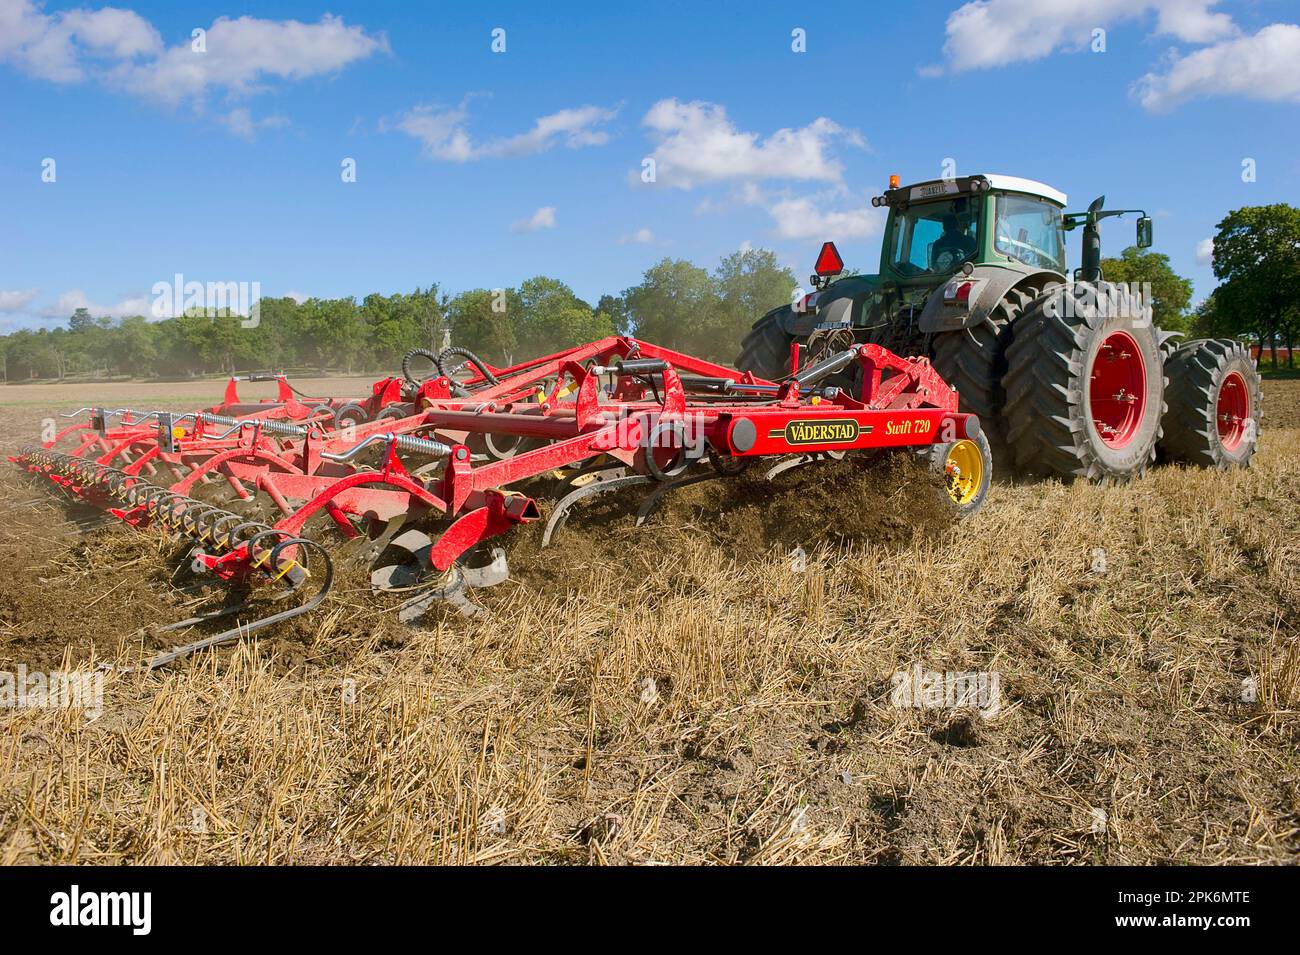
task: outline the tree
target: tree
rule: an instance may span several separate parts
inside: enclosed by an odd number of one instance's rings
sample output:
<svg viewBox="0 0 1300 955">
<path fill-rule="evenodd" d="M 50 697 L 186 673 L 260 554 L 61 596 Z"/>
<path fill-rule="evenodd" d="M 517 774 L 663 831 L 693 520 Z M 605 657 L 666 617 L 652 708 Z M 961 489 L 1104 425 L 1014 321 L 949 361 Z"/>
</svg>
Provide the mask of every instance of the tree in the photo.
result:
<svg viewBox="0 0 1300 955">
<path fill-rule="evenodd" d="M 702 355 L 716 353 L 718 343 L 711 341 L 708 328 L 719 305 L 719 298 L 707 271 L 684 260 L 673 260 L 665 258 L 645 272 L 642 283 L 622 292 L 630 331 L 649 342 L 678 350 L 696 352 Z"/>
<path fill-rule="evenodd" d="M 537 276 L 522 283 L 518 292 L 518 310 L 511 315 L 520 354 L 524 357 L 538 356 L 615 334 L 613 324 L 608 315 L 595 313 L 587 303 L 578 298 L 568 286 L 558 280 L 542 276 Z"/>
<path fill-rule="evenodd" d="M 518 295 L 511 290 L 490 291 L 485 289 L 477 289 L 461 293 L 449 301 L 447 309 L 447 320 L 449 324 L 452 344 L 468 348 L 489 362 L 501 366 L 512 364 L 518 345 L 514 325 L 510 318 L 510 314 L 519 314 L 522 310 Z"/>
<path fill-rule="evenodd" d="M 69 330 L 75 332 L 84 328 L 93 327 L 95 323 L 89 311 L 86 307 L 77 307 L 69 320 Z"/>
<path fill-rule="evenodd" d="M 1187 312 L 1193 290 L 1192 282 L 1176 273 L 1171 266 L 1167 255 L 1146 251 L 1132 245 L 1122 251 L 1120 258 L 1103 258 L 1102 268 L 1106 281 L 1125 284 L 1134 283 L 1150 283 L 1153 322 L 1161 329 L 1187 333 L 1192 319 Z"/>
<path fill-rule="evenodd" d="M 726 353 L 713 355 L 730 363 L 738 351 L 740 342 L 756 320 L 774 307 L 790 302 L 797 283 L 792 271 L 777 264 L 776 254 L 770 250 L 755 249 L 736 252 L 722 259 L 713 276 L 721 301 L 713 340 Z"/>
<path fill-rule="evenodd" d="M 602 313 L 609 317 L 617 335 L 627 334 L 630 329 L 630 317 L 627 304 L 623 297 L 609 294 L 601 295 L 597 303 L 596 308 L 597 313 Z"/>
<path fill-rule="evenodd" d="M 134 316 L 123 319 L 115 329 L 110 330 L 106 348 L 108 364 L 120 373 L 138 376 L 153 375 L 156 356 L 156 329 L 142 316 Z"/>
<path fill-rule="evenodd" d="M 1296 304 L 1300 299 L 1300 210 L 1287 204 L 1245 207 L 1233 211 L 1219 223 L 1214 243 L 1213 271 L 1222 283 L 1215 292 L 1216 310 L 1222 310 L 1225 322 L 1237 336 L 1256 338 L 1262 353 L 1266 345 L 1271 346 L 1274 368 L 1277 364 L 1276 347 L 1280 337 L 1290 348 L 1300 336 L 1300 314 Z"/>
</svg>

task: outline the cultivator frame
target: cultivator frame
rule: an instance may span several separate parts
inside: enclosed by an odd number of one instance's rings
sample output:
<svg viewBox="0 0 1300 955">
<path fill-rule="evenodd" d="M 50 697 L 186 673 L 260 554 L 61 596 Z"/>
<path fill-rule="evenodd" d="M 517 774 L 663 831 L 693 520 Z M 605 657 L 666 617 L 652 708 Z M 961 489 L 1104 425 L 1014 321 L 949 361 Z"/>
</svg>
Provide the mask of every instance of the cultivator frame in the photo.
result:
<svg viewBox="0 0 1300 955">
<path fill-rule="evenodd" d="M 365 399 L 335 398 L 304 405 L 284 376 L 253 376 L 279 381 L 278 399 L 255 404 L 241 403 L 233 379 L 220 406 L 189 412 L 80 409 L 91 421 L 65 428 L 41 448 L 29 448 L 10 459 L 136 527 L 160 526 L 195 542 L 190 566 L 230 581 L 280 580 L 296 591 L 312 572 L 306 554 L 318 555 L 325 581 L 317 595 L 301 606 L 182 649 L 222 643 L 320 605 L 333 577 L 333 562 L 323 546 L 304 535 L 314 517 L 327 521 L 312 537 L 329 532 L 357 542 L 370 559 L 391 544 L 413 555 L 415 571 L 382 567 L 371 578 L 382 589 L 424 581 L 424 589 L 402 606 L 402 619 L 414 619 L 440 598 L 473 612 L 463 590 L 505 577 L 500 556 L 489 569 L 465 567 L 464 557 L 478 546 L 542 515 L 535 498 L 541 489 L 559 492 L 543 540 L 548 543 L 574 505 L 588 497 L 641 485 L 656 485 L 638 515 L 638 524 L 667 490 L 705 479 L 732 476 L 758 458 L 778 458 L 773 473 L 802 462 L 855 450 L 923 446 L 978 438 L 979 420 L 958 411 L 957 396 L 923 358 L 902 358 L 875 344 L 857 345 L 800 370 L 796 346 L 790 376 L 775 382 L 625 336 L 615 336 L 505 368 L 494 368 L 463 348 L 432 356 L 439 374 L 417 381 L 404 361 L 404 378 L 382 378 Z M 279 515 L 273 522 L 259 522 L 191 496 L 223 480 L 243 503 L 265 494 Z M 705 458 L 713 469 L 690 473 Z M 61 441 L 75 445 L 69 453 L 54 449 Z M 459 369 L 448 369 L 451 358 L 466 359 Z M 435 537 L 414 528 L 428 524 Z M 166 471 L 173 480 L 154 483 Z"/>
</svg>

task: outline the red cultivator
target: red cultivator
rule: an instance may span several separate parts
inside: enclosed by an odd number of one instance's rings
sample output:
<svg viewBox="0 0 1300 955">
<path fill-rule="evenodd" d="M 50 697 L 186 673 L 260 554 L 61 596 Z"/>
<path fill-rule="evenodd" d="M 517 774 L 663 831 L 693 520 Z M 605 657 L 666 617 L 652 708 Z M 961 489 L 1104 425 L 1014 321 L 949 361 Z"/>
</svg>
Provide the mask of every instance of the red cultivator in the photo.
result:
<svg viewBox="0 0 1300 955">
<path fill-rule="evenodd" d="M 901 358 L 875 344 L 858 345 L 806 367 L 776 383 L 627 337 L 613 337 L 507 368 L 493 368 L 463 348 L 410 354 L 402 377 L 377 381 L 368 397 L 303 401 L 281 376 L 277 400 L 241 404 L 233 379 L 221 405 L 195 412 L 82 409 L 91 422 L 70 426 L 41 448 L 28 448 L 12 460 L 137 527 L 157 526 L 192 539 L 191 568 L 240 584 L 273 582 L 295 593 L 315 574 L 322 585 L 306 603 L 155 658 L 153 666 L 306 612 L 321 603 L 333 577 L 333 561 L 318 541 L 331 534 L 368 563 L 396 550 L 406 559 L 372 571 L 375 589 L 404 591 L 401 618 L 412 621 L 441 599 L 469 614 L 477 610 L 464 591 L 504 580 L 507 570 L 500 550 L 487 566 L 467 567 L 472 551 L 516 525 L 541 518 L 535 496 L 551 498 L 545 544 L 584 497 L 651 485 L 638 513 L 639 524 L 666 492 L 690 483 L 738 474 L 757 458 L 772 459 L 769 476 L 798 464 L 855 450 L 922 446 L 943 475 L 948 502 L 964 514 L 979 508 L 992 467 L 977 418 L 957 412 L 957 396 L 923 358 Z M 279 515 L 263 522 L 205 500 L 225 487 L 242 503 L 265 497 Z M 436 373 L 421 379 L 410 372 L 413 357 L 432 358 Z M 200 624 L 212 616 L 182 621 L 178 627 Z"/>
</svg>

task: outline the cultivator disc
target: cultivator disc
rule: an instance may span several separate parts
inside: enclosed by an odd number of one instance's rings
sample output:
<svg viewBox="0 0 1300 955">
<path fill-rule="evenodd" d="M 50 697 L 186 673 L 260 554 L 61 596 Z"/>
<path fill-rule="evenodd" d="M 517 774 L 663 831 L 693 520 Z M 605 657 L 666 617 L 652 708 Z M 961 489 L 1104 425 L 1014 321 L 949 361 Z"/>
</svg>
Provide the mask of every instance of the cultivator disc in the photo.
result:
<svg viewBox="0 0 1300 955">
<path fill-rule="evenodd" d="M 395 606 L 400 620 L 414 624 L 440 604 L 470 616 L 482 613 L 472 593 L 509 579 L 505 553 L 488 542 L 542 516 L 534 495 L 553 502 L 541 539 L 549 546 L 577 505 L 608 494 L 634 494 L 637 526 L 675 489 L 736 476 L 757 458 L 768 475 L 857 450 L 939 449 L 982 437 L 977 419 L 957 411 L 957 398 L 925 359 L 902 358 L 875 344 L 851 346 L 776 382 L 626 337 L 613 337 L 506 368 L 494 368 L 465 348 L 424 354 L 436 374 L 421 379 L 408 359 L 403 376 L 380 379 L 367 394 L 298 400 L 299 393 L 281 376 L 257 376 L 279 384 L 276 400 L 241 402 L 233 379 L 221 404 L 192 411 L 84 408 L 90 420 L 65 427 L 43 448 L 28 448 L 11 460 L 140 530 L 155 528 L 192 540 L 191 568 L 236 586 L 270 584 L 292 599 L 312 576 L 322 583 L 311 598 L 261 619 L 193 642 L 149 661 L 153 667 L 309 612 L 325 600 L 334 577 L 334 555 L 365 567 L 376 602 Z M 173 628 L 201 628 L 245 609 L 246 604 L 183 620 Z M 833 384 L 847 380 L 862 382 L 850 390 Z"/>
</svg>

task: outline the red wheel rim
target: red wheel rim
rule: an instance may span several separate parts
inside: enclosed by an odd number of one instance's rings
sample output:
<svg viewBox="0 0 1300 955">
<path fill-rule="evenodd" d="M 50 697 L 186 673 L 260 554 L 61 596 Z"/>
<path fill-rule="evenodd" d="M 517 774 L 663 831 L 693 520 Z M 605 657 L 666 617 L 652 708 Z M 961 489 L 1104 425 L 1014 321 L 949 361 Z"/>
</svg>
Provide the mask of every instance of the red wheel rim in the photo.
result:
<svg viewBox="0 0 1300 955">
<path fill-rule="evenodd" d="M 1144 419 L 1147 404 L 1146 367 L 1140 350 L 1134 339 L 1126 332 L 1118 331 L 1107 336 L 1094 357 L 1090 381 L 1090 410 L 1095 428 L 1103 444 L 1114 449 L 1124 448 L 1133 440 Z"/>
<path fill-rule="evenodd" d="M 1244 440 L 1250 412 L 1250 397 L 1244 377 L 1238 372 L 1232 372 L 1224 378 L 1217 397 L 1215 410 L 1219 439 L 1224 448 L 1230 451 L 1236 450 Z"/>
</svg>

